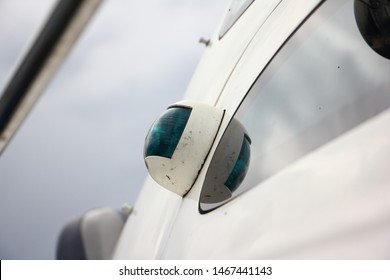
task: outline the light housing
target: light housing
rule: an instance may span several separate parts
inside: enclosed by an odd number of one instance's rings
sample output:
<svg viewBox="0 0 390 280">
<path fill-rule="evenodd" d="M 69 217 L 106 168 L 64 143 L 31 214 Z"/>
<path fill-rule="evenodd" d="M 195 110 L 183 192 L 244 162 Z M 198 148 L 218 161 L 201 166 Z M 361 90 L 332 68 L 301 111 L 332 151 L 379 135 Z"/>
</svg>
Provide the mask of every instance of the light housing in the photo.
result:
<svg viewBox="0 0 390 280">
<path fill-rule="evenodd" d="M 181 196 L 187 194 L 195 182 L 210 150 L 218 131 L 224 115 L 224 110 L 222 110 L 210 105 L 192 101 L 183 101 L 170 106 L 152 125 L 145 139 L 144 154 L 145 163 L 151 177 L 159 184 L 165 188 Z"/>
</svg>

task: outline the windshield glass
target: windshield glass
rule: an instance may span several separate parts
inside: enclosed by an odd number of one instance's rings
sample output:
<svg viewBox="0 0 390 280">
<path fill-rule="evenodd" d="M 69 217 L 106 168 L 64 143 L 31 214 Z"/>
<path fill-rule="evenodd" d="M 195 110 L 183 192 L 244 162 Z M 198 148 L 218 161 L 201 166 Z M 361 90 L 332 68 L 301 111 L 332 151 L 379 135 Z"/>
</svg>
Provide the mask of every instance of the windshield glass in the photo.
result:
<svg viewBox="0 0 390 280">
<path fill-rule="evenodd" d="M 390 72 L 390 62 L 376 53 L 367 45 L 357 29 L 353 9 L 353 1 L 326 1 L 291 38 L 253 85 L 235 116 L 243 125 L 252 141 L 251 148 L 251 158 L 248 172 L 241 186 L 231 194 L 230 199 L 267 179 L 295 161 L 390 107 L 390 102 L 388 73 Z M 204 210 L 210 210 L 226 202 L 226 199 L 214 204 L 207 204 L 201 197 L 200 208 Z"/>
</svg>

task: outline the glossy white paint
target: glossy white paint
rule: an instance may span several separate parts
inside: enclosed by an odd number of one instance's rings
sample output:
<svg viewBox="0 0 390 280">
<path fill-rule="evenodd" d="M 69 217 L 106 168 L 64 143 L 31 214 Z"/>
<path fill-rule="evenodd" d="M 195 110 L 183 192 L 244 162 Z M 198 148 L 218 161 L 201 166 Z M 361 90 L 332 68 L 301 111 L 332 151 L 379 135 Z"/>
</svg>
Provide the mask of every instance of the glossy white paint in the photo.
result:
<svg viewBox="0 0 390 280">
<path fill-rule="evenodd" d="M 218 97 L 223 90 L 228 79 L 235 67 L 256 33 L 269 16 L 282 0 L 272 0 L 254 2 L 221 40 L 218 39 L 219 35 L 219 27 L 217 30 L 202 58 L 192 79 L 184 97 L 186 99 L 198 100 L 210 104 L 215 105 Z"/>
<path fill-rule="evenodd" d="M 225 36 L 222 40 L 218 40 L 218 29 L 209 47 L 206 51 L 200 63 L 185 95 L 185 99 L 193 99 L 200 100 L 205 103 L 215 104 L 232 73 L 247 49 L 249 49 L 254 37 L 263 38 L 259 31 L 267 20 L 272 20 L 268 25 L 269 38 L 263 43 L 273 42 L 273 36 L 279 39 L 275 43 L 267 46 L 267 54 L 263 59 L 264 66 L 282 43 L 291 33 L 295 26 L 299 24 L 319 1 L 300 1 L 300 9 L 294 10 L 296 12 L 289 14 L 283 13 L 274 15 L 275 10 L 282 1 L 277 0 L 273 1 L 255 1 Z M 164 190 L 157 184 L 150 179 L 147 179 L 135 206 L 133 214 L 129 218 L 117 246 L 114 258 L 121 259 L 132 259 L 136 258 L 149 259 L 162 257 L 169 233 L 173 225 L 182 202 L 180 197 L 174 193 Z M 204 174 L 204 167 L 193 188 L 186 197 L 185 202 L 192 201 L 196 209 Z M 232 113 L 238 105 L 243 96 L 235 98 L 235 94 L 227 94 L 234 100 L 230 109 Z M 280 32 L 269 32 L 273 24 L 281 24 L 286 27 Z M 227 125 L 229 120 L 225 118 L 216 139 L 218 141 Z M 207 227 L 208 216 L 199 216 L 207 224 L 196 222 L 192 225 Z M 258 74 L 260 67 L 248 67 L 253 72 L 250 76 L 253 83 L 253 77 Z M 202 251 L 203 246 L 196 245 L 197 243 L 189 242 Z M 188 211 L 180 209 L 181 215 L 188 215 Z M 290 28 L 290 18 L 295 24 Z M 200 215 L 198 211 L 189 214 L 192 215 Z M 285 1 L 294 6 L 294 1 Z M 204 246 L 211 246 L 207 241 Z M 185 220 L 191 221 L 189 216 Z M 205 165 L 209 164 L 209 158 Z M 180 238 L 186 239 L 185 235 Z M 239 82 L 237 77 L 235 83 Z M 274 17 L 276 21 L 272 21 Z"/>
<path fill-rule="evenodd" d="M 85 254 L 87 259 L 95 260 L 104 259 L 110 259 L 119 236 L 123 228 L 124 221 L 119 212 L 110 208 L 98 208 L 89 211 L 83 216 L 81 224 L 81 236 L 83 237 Z"/>
<path fill-rule="evenodd" d="M 182 197 L 158 185 L 152 178 L 148 177 L 145 182 L 133 211 L 129 217 L 115 251 L 113 258 L 118 259 L 151 259 L 160 258 L 162 252 L 164 248 L 182 201 Z"/>
<path fill-rule="evenodd" d="M 198 206 L 201 189 L 211 158 L 209 157 L 190 192 L 183 198 L 163 189 L 148 178 L 135 207 L 135 214 L 130 216 L 113 258 L 122 259 L 153 259 L 237 259 L 260 258 L 272 259 L 309 258 L 346 258 L 351 259 L 390 258 L 390 190 L 388 186 L 390 174 L 387 170 L 390 149 L 387 128 L 390 121 L 390 110 L 387 110 L 336 138 L 290 165 L 268 179 L 218 209 L 203 215 L 199 213 Z M 195 99 L 227 110 L 228 115 L 233 114 L 261 71 L 287 39 L 320 2 L 316 0 L 257 1 L 253 3 L 242 17 L 220 41 L 214 37 L 202 60 L 186 93 L 185 98 Z M 230 118 L 224 118 L 215 142 L 219 142 Z M 209 154 L 214 154 L 216 147 L 215 143 Z"/>
<path fill-rule="evenodd" d="M 390 189 L 388 185 L 390 177 L 387 166 L 390 151 L 388 132 L 383 129 L 390 122 L 390 109 L 375 118 L 329 143 L 293 164 L 279 173 L 225 205 L 205 215 L 197 213 L 199 193 L 184 199 L 162 258 L 173 259 L 242 259 L 253 258 L 272 259 L 309 258 L 366 259 L 375 258 L 388 259 L 390 255 Z"/>
</svg>

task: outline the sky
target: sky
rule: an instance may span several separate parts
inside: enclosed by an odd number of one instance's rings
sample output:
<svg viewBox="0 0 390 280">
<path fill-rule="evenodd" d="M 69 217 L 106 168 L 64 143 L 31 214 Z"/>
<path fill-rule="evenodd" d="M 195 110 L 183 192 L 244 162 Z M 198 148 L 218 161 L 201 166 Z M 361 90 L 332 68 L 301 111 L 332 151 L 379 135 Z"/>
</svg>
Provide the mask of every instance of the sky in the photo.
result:
<svg viewBox="0 0 390 280">
<path fill-rule="evenodd" d="M 62 227 L 70 220 L 93 208 L 106 206 L 118 209 L 124 204 L 133 205 L 147 174 L 142 155 L 144 139 L 151 124 L 169 105 L 181 99 L 206 46 L 197 43 L 200 37 L 210 38 L 216 30 L 228 5 L 229 0 L 151 0 L 147 1 L 121 0 L 105 0 L 62 66 L 0 158 L 0 259 L 54 259 L 56 242 Z M 0 0 L 0 87 L 2 91 L 16 66 L 53 6 L 54 0 Z"/>
</svg>

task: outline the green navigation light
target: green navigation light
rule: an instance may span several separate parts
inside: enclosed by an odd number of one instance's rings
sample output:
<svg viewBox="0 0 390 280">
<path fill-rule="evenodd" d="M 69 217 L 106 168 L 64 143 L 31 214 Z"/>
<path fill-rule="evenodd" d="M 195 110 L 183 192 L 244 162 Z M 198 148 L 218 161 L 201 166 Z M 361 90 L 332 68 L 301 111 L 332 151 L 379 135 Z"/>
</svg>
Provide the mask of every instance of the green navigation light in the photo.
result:
<svg viewBox="0 0 390 280">
<path fill-rule="evenodd" d="M 145 142 L 144 157 L 153 156 L 159 156 L 167 158 L 171 158 L 174 152 L 183 132 L 191 113 L 192 109 L 187 107 L 171 107 L 158 119 L 155 122 L 150 129 L 146 138 Z"/>
</svg>

